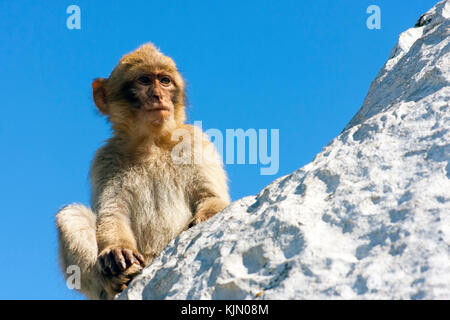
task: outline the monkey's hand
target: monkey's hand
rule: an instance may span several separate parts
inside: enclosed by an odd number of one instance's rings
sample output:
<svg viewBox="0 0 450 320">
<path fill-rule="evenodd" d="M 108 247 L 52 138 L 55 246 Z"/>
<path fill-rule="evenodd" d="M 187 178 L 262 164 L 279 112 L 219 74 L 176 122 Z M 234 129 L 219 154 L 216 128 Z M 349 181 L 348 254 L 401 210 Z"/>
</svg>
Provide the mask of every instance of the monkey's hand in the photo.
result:
<svg viewBox="0 0 450 320">
<path fill-rule="evenodd" d="M 142 271 L 143 267 L 145 266 L 145 262 L 143 256 L 137 252 L 136 252 L 131 249 L 114 246 L 110 246 L 101 251 L 98 257 L 98 263 L 103 279 L 104 288 L 111 299 L 118 293 L 124 290 L 135 275 Z"/>
<path fill-rule="evenodd" d="M 203 222 L 207 220 L 215 214 L 216 213 L 206 212 L 199 212 L 192 218 L 188 226 L 188 228 L 190 228 Z"/>
<path fill-rule="evenodd" d="M 200 200 L 197 206 L 196 211 L 192 219 L 188 225 L 188 228 L 192 227 L 205 221 L 209 219 L 219 212 L 223 210 L 229 203 L 229 201 L 225 199 L 225 200 L 219 197 L 209 197 Z"/>
</svg>

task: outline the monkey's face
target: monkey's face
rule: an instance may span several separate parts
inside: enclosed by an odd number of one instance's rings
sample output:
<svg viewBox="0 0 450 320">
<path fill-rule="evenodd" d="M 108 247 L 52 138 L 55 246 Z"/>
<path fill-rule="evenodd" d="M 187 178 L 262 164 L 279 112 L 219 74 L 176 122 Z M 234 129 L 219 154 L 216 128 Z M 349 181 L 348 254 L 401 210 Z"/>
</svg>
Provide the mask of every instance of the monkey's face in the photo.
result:
<svg viewBox="0 0 450 320">
<path fill-rule="evenodd" d="M 93 84 L 95 102 L 101 112 L 108 115 L 114 129 L 122 132 L 124 131 L 133 133 L 137 131 L 143 133 L 166 128 L 171 130 L 178 124 L 184 122 L 185 117 L 184 110 L 185 95 L 184 90 L 184 82 L 172 60 L 161 53 L 152 45 L 144 45 L 137 50 L 123 57 L 108 79 L 96 79 Z"/>
<path fill-rule="evenodd" d="M 158 127 L 163 125 L 167 122 L 174 121 L 174 114 L 176 101 L 175 96 L 177 92 L 177 87 L 171 76 L 163 70 L 156 72 L 151 72 L 144 70 L 140 73 L 136 74 L 133 78 L 123 83 L 120 94 L 124 100 L 126 100 L 128 105 L 126 107 L 131 109 L 135 123 L 140 126 L 153 126 Z"/>
</svg>

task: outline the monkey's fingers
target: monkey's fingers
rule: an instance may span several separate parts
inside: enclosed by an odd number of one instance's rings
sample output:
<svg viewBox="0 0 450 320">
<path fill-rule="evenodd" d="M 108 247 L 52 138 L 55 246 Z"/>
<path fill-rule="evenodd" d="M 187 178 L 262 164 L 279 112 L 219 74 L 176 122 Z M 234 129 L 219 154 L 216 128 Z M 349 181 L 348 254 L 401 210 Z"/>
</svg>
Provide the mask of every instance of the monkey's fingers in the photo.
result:
<svg viewBox="0 0 450 320">
<path fill-rule="evenodd" d="M 105 270 L 105 266 L 104 257 L 100 256 L 99 258 L 98 256 L 98 261 L 99 269 L 103 272 L 101 273 L 106 273 L 104 272 Z"/>
<path fill-rule="evenodd" d="M 203 217 L 199 217 L 195 216 L 191 221 L 188 226 L 188 228 L 194 227 L 195 226 L 203 222 L 204 221 L 208 220 L 206 219 L 201 218 Z"/>
<path fill-rule="evenodd" d="M 106 257 L 105 262 L 105 266 L 110 270 L 112 275 L 117 275 L 120 271 L 120 267 L 117 263 L 116 260 L 116 255 L 114 251 L 111 251 Z"/>
<path fill-rule="evenodd" d="M 144 257 L 140 254 L 138 253 L 133 254 L 135 255 L 135 256 L 142 266 L 145 266 L 145 261 Z"/>
<path fill-rule="evenodd" d="M 190 228 L 194 227 L 197 223 L 195 223 L 195 219 L 192 219 L 188 225 L 188 228 Z"/>
<path fill-rule="evenodd" d="M 199 224 L 206 221 L 216 214 L 216 212 L 212 211 L 200 211 L 202 212 L 197 212 L 193 218 L 192 219 L 188 226 L 189 228 Z"/>
<path fill-rule="evenodd" d="M 126 261 L 124 256 L 122 250 L 118 248 L 116 248 L 111 251 L 111 253 L 112 255 L 116 266 L 119 271 L 119 272 L 124 271 L 127 267 Z"/>
<path fill-rule="evenodd" d="M 123 249 L 123 254 L 125 258 L 127 263 L 127 267 L 129 267 L 134 264 L 138 264 L 139 265 L 144 266 L 145 261 L 142 255 L 133 251 L 129 249 Z"/>
<path fill-rule="evenodd" d="M 124 258 L 125 256 L 126 266 L 127 268 L 134 264 L 136 261 L 136 260 L 133 254 L 132 250 L 128 249 L 123 249 L 122 251 Z"/>
<path fill-rule="evenodd" d="M 100 270 L 101 270 L 102 274 L 109 276 L 114 274 L 112 267 L 107 255 L 103 255 L 98 258 Z"/>
</svg>

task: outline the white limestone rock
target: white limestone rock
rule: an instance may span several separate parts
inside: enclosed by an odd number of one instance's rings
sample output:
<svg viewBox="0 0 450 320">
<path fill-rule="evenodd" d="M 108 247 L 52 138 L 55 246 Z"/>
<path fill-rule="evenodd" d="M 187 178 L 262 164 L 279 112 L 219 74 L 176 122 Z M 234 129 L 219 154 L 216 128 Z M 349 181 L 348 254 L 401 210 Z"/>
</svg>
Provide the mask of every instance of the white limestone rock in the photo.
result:
<svg viewBox="0 0 450 320">
<path fill-rule="evenodd" d="M 363 106 L 340 135 L 328 144 L 311 163 L 291 174 L 276 180 L 255 197 L 246 197 L 233 203 L 221 213 L 208 221 L 181 234 L 117 298 L 122 299 L 450 299 L 450 47 L 450 0 L 438 2 L 419 22 L 418 26 L 402 33 L 389 59 L 372 84 Z"/>
</svg>

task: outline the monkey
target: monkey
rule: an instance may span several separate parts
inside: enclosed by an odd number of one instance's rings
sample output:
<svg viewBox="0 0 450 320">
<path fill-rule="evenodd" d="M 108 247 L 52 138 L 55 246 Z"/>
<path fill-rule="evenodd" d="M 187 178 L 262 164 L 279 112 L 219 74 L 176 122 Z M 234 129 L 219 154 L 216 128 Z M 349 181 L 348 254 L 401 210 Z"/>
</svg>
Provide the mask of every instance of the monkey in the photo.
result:
<svg viewBox="0 0 450 320">
<path fill-rule="evenodd" d="M 100 114 L 106 116 L 112 128 L 112 136 L 96 152 L 90 168 L 91 208 L 76 203 L 63 207 L 56 215 L 59 259 L 64 275 L 68 266 L 75 265 L 80 268 L 80 292 L 90 299 L 112 299 L 127 287 L 131 280 L 156 258 L 170 241 L 189 228 L 205 221 L 225 208 L 230 203 L 227 176 L 217 150 L 200 128 L 187 124 L 185 106 L 186 102 L 185 83 L 173 60 L 164 54 L 151 43 L 147 43 L 122 57 L 108 78 L 97 78 L 92 83 L 93 100 Z M 179 161 L 180 154 L 185 161 Z M 199 155 L 200 161 L 193 156 Z"/>
</svg>

